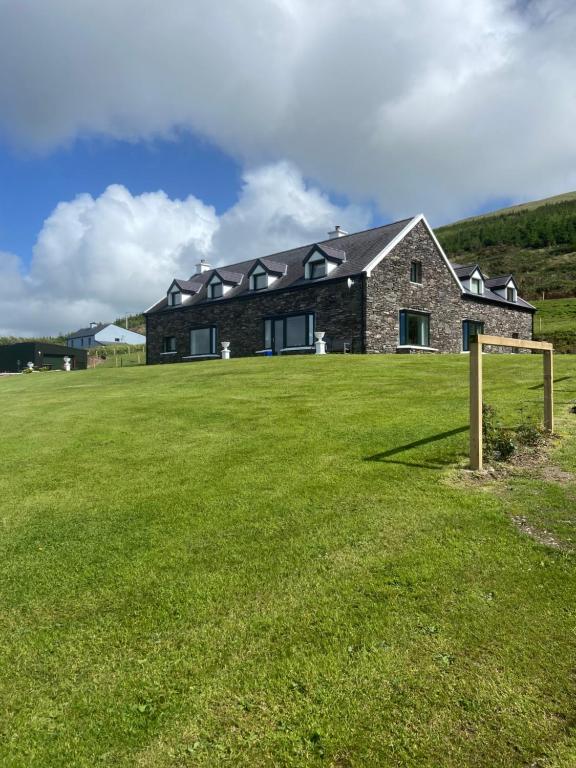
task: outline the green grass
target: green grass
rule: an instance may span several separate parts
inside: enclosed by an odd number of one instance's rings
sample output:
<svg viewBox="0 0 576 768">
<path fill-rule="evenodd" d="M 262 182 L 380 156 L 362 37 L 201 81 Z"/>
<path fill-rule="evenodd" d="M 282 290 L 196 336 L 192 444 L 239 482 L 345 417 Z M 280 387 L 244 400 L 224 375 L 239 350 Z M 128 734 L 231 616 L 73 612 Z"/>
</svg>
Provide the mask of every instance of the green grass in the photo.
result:
<svg viewBox="0 0 576 768">
<path fill-rule="evenodd" d="M 576 194 L 568 194 L 550 199 L 492 212 L 488 215 L 462 221 L 436 229 L 439 239 L 451 260 L 463 264 L 478 263 L 488 276 L 492 276 L 512 273 L 518 283 L 521 295 L 528 299 L 541 297 L 544 292 L 550 299 L 576 295 Z"/>
<path fill-rule="evenodd" d="M 567 768 L 575 763 L 576 578 L 574 556 L 541 545 L 517 531 L 510 518 L 519 510 L 570 544 L 574 525 L 574 483 L 558 484 L 533 472 L 494 487 L 466 484 L 452 467 L 465 464 L 467 441 L 467 361 L 465 356 L 331 356 L 248 360 L 21 376 L 0 380 L 2 424 L 0 575 L 0 765 L 10 767 L 330 766 L 334 768 L 524 766 Z M 486 396 L 509 425 L 540 410 L 541 357 L 505 355 L 485 357 Z M 576 471 L 576 436 L 569 406 L 576 397 L 576 364 L 573 357 L 556 359 L 558 424 L 565 437 L 554 455 L 565 470 Z"/>
<path fill-rule="evenodd" d="M 535 301 L 533 302 L 538 311 L 535 323 L 535 330 L 539 332 L 547 333 L 569 332 L 576 333 L 576 299 L 554 299 Z"/>
<path fill-rule="evenodd" d="M 496 216 L 518 213 L 519 212 L 533 210 L 541 207 L 560 203 L 576 201 L 576 191 L 573 191 L 533 201 L 522 203 L 488 212 L 480 215 L 463 219 L 455 223 L 475 221 Z"/>
<path fill-rule="evenodd" d="M 559 352 L 576 352 L 576 299 L 548 299 L 533 302 L 538 311 L 534 319 L 534 326 L 535 338 L 551 341 Z"/>
</svg>

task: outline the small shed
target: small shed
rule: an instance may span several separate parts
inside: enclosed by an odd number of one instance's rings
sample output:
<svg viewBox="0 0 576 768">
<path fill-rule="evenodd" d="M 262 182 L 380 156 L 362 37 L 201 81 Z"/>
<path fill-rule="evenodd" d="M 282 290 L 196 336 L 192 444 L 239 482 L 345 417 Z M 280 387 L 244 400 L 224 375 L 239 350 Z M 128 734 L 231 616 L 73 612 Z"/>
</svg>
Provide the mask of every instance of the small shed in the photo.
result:
<svg viewBox="0 0 576 768">
<path fill-rule="evenodd" d="M 64 356 L 71 359 L 70 364 L 72 369 L 87 369 L 87 351 L 75 349 L 60 345 L 34 341 L 27 341 L 5 345 L 0 345 L 0 372 L 17 372 L 26 368 L 29 362 L 33 362 L 36 368 L 43 367 L 59 370 L 64 370 Z"/>
</svg>

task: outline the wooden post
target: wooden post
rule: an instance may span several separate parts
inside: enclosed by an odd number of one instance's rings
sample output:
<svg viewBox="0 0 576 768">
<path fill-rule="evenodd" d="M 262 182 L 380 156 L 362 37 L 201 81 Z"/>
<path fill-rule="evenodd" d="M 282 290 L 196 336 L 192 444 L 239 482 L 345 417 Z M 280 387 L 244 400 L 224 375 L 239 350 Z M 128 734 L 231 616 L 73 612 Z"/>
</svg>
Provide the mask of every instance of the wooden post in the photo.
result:
<svg viewBox="0 0 576 768">
<path fill-rule="evenodd" d="M 544 427 L 548 432 L 552 433 L 554 429 L 553 400 L 553 350 L 547 350 L 543 352 L 544 378 Z"/>
<path fill-rule="evenodd" d="M 472 470 L 481 470 L 483 465 L 482 446 L 482 344 L 476 340 L 471 340 L 470 347 L 470 466 Z"/>
</svg>

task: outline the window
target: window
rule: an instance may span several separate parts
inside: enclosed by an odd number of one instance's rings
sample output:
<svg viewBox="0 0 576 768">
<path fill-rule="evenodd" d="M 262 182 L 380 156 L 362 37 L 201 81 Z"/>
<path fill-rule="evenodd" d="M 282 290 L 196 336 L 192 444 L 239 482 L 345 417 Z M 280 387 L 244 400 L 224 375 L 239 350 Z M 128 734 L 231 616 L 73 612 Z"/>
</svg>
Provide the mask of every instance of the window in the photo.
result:
<svg viewBox="0 0 576 768">
<path fill-rule="evenodd" d="M 180 291 L 171 291 L 168 295 L 168 300 L 169 306 L 179 306 L 182 302 L 182 297 Z"/>
<path fill-rule="evenodd" d="M 315 279 L 325 277 L 327 273 L 326 265 L 326 261 L 324 260 L 313 261 L 309 262 L 309 279 Z"/>
<path fill-rule="evenodd" d="M 514 287 L 510 286 L 509 285 L 506 289 L 506 299 L 511 302 L 515 302 L 516 299 L 515 295 L 515 291 Z"/>
<path fill-rule="evenodd" d="M 472 278 L 470 281 L 470 288 L 471 292 L 477 294 L 481 294 L 482 292 L 482 280 L 478 278 Z"/>
<path fill-rule="evenodd" d="M 171 336 L 169 337 L 164 337 L 163 342 L 163 353 L 172 353 L 176 352 L 176 336 Z"/>
<path fill-rule="evenodd" d="M 314 342 L 314 335 L 315 317 L 313 313 L 294 315 L 265 319 L 264 324 L 264 349 L 271 349 L 277 354 L 283 349 L 288 348 L 312 346 Z"/>
<path fill-rule="evenodd" d="M 402 310 L 400 313 L 400 345 L 405 346 L 414 346 L 429 347 L 429 333 L 430 317 L 428 314 L 414 311 Z"/>
<path fill-rule="evenodd" d="M 253 273 L 252 278 L 252 289 L 256 291 L 261 290 L 268 287 L 268 274 L 265 272 L 259 272 L 257 273 Z"/>
<path fill-rule="evenodd" d="M 210 326 L 212 327 L 200 328 L 191 330 L 190 335 L 190 352 L 191 356 L 213 355 L 216 349 L 216 326 Z"/>
<path fill-rule="evenodd" d="M 218 282 L 214 282 L 210 284 L 209 289 L 209 298 L 214 299 L 223 297 L 223 285 L 220 281 Z"/>
<path fill-rule="evenodd" d="M 468 352 L 471 338 L 484 333 L 484 324 L 483 322 L 468 320 L 463 320 L 463 351 Z"/>
<path fill-rule="evenodd" d="M 412 261 L 411 263 L 410 278 L 410 282 L 420 284 L 422 283 L 422 263 L 419 261 Z"/>
</svg>

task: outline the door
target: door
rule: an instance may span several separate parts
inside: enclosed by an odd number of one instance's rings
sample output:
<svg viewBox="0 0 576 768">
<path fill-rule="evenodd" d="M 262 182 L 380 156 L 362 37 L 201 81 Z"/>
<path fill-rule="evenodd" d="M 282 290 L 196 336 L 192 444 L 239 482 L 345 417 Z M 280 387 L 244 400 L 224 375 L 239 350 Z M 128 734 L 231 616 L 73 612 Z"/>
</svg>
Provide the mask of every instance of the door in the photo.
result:
<svg viewBox="0 0 576 768">
<path fill-rule="evenodd" d="M 273 321 L 273 351 L 275 355 L 280 353 L 281 350 L 284 346 L 284 319 L 278 319 Z"/>
</svg>

